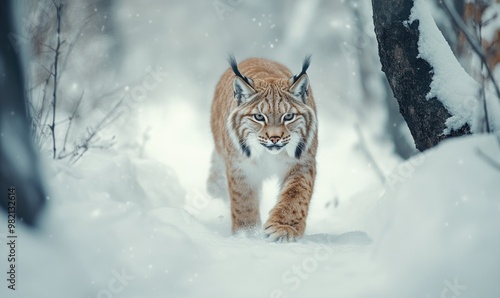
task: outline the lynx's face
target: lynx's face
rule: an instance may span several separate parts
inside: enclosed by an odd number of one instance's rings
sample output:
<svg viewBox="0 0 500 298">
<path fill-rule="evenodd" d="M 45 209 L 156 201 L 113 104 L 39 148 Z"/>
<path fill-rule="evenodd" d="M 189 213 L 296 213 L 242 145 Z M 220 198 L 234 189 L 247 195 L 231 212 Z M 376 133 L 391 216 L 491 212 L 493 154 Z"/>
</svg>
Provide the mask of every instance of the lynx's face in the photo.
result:
<svg viewBox="0 0 500 298">
<path fill-rule="evenodd" d="M 263 154 L 278 154 L 285 152 L 291 157 L 298 159 L 310 146 L 317 129 L 316 112 L 308 105 L 309 87 L 308 76 L 304 73 L 288 79 L 253 80 L 237 74 L 234 81 L 234 98 L 238 101 L 238 106 L 231 114 L 228 119 L 227 125 L 232 142 L 241 152 L 249 157 L 257 157 Z"/>
</svg>

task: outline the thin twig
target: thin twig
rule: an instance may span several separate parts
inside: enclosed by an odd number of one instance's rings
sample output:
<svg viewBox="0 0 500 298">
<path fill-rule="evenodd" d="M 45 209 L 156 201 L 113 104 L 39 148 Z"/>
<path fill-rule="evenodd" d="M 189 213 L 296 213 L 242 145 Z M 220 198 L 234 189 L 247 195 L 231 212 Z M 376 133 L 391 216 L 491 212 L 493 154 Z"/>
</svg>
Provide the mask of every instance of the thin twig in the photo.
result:
<svg viewBox="0 0 500 298">
<path fill-rule="evenodd" d="M 368 147 L 364 138 L 360 127 L 359 124 L 356 124 L 355 127 L 357 133 L 359 137 L 361 148 L 361 149 L 367 158 L 368 160 L 373 166 L 382 183 L 384 183 L 386 179 L 385 176 L 375 160 Z"/>
<path fill-rule="evenodd" d="M 67 128 L 65 134 L 62 151 L 60 153 L 58 158 L 61 159 L 66 157 L 67 156 L 62 156 L 62 153 L 66 152 L 66 147 L 70 130 L 72 125 L 73 119 L 75 118 L 76 114 L 84 95 L 84 91 L 82 91 L 81 95 L 76 104 L 71 115 L 68 119 L 69 120 Z"/>
<path fill-rule="evenodd" d="M 485 61 L 481 59 L 481 93 L 480 91 L 483 102 L 484 116 L 484 118 L 486 126 L 486 132 L 490 134 L 490 128 L 488 111 L 487 106 L 486 95 L 485 78 L 483 75 L 483 70 L 485 65 Z M 477 29 L 477 33 L 480 45 L 481 43 L 482 45 L 482 30 L 483 24 L 481 20 L 477 25 L 476 23 Z M 477 4 L 477 2 L 476 1 L 475 8 Z M 474 23 L 475 25 L 475 20 Z"/>
<path fill-rule="evenodd" d="M 52 76 L 55 74 L 50 70 L 48 69 L 43 65 L 40 66 L 50 75 L 48 76 Z"/>
<path fill-rule="evenodd" d="M 79 29 L 72 41 L 71 41 L 67 47 L 66 55 L 62 63 L 61 69 L 63 73 L 65 69 L 68 62 L 69 57 L 70 57 L 75 45 L 79 39 L 84 28 L 90 23 L 91 19 L 95 16 L 96 12 L 95 11 L 91 14 L 90 14 Z"/>
<path fill-rule="evenodd" d="M 44 113 L 45 108 L 47 105 L 46 103 L 47 99 L 47 90 L 50 83 L 51 76 L 50 73 L 47 77 L 47 78 L 43 87 L 41 104 L 40 105 L 39 117 L 42 118 L 42 116 Z M 42 124 L 43 125 L 47 124 L 48 118 L 49 113 L 45 113 L 46 116 Z M 51 69 L 53 66 L 54 65 L 51 65 Z"/>
<path fill-rule="evenodd" d="M 489 24 L 491 22 L 498 17 L 498 13 L 495 13 L 493 16 L 486 20 L 482 21 L 482 25 L 485 26 Z"/>
<path fill-rule="evenodd" d="M 484 114 L 485 116 L 486 132 L 489 133 L 491 132 L 489 121 L 488 110 L 487 108 L 486 93 L 484 82 L 484 78 L 482 78 L 482 84 L 480 92 L 482 97 Z M 485 63 L 482 63 L 481 70 L 482 71 L 484 64 Z"/>
<path fill-rule="evenodd" d="M 53 52 L 57 52 L 58 51 L 49 45 L 45 44 L 41 45 L 44 46 L 48 48 Z"/>
<path fill-rule="evenodd" d="M 124 101 L 125 97 L 124 97 L 118 101 L 101 120 L 97 124 L 96 126 L 87 128 L 87 137 L 82 141 L 78 144 L 75 145 L 75 149 L 72 153 L 72 157 L 70 161 L 71 164 L 75 164 L 90 148 L 108 148 L 113 145 L 103 146 L 95 146 L 91 143 L 97 136 L 98 132 L 102 130 L 111 123 L 117 119 L 121 115 L 114 115 L 117 109 Z"/>
<path fill-rule="evenodd" d="M 53 105 L 52 114 L 52 124 L 48 127 L 50 127 L 52 133 L 53 157 L 55 160 L 56 156 L 56 147 L 55 124 L 56 114 L 58 79 L 58 63 L 60 51 L 60 48 L 62 44 L 60 39 L 61 31 L 61 20 L 63 4 L 61 3 L 57 4 L 54 2 L 56 8 L 57 24 L 57 28 L 56 32 L 57 36 L 57 43 L 55 51 L 55 55 L 53 79 L 53 98 L 52 107 Z"/>
<path fill-rule="evenodd" d="M 30 93 L 39 87 L 43 84 L 45 83 L 46 79 L 43 80 L 33 84 L 29 89 L 26 90 Z"/>
<path fill-rule="evenodd" d="M 76 150 L 77 154 L 75 158 L 73 159 L 72 164 L 75 164 L 88 150 L 88 149 L 92 147 L 91 143 L 94 138 L 97 134 L 98 130 L 95 128 L 90 127 L 88 128 L 87 129 L 87 137 L 81 144 L 76 146 Z M 81 149 L 83 149 L 79 152 L 77 152 Z"/>
</svg>

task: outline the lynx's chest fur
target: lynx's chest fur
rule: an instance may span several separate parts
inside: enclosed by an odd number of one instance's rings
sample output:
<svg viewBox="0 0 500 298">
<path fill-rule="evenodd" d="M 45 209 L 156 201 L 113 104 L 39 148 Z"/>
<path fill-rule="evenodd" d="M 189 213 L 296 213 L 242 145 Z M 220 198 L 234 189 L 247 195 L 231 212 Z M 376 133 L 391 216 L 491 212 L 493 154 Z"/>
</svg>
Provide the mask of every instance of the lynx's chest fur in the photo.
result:
<svg viewBox="0 0 500 298">
<path fill-rule="evenodd" d="M 256 184 L 261 183 L 265 180 L 271 178 L 276 177 L 279 181 L 283 180 L 286 174 L 297 162 L 292 158 L 285 153 L 287 152 L 281 152 L 277 154 L 272 154 L 264 151 L 261 155 L 256 158 L 252 159 L 248 159 L 240 161 L 239 167 L 247 173 L 249 179 L 253 180 Z"/>
</svg>

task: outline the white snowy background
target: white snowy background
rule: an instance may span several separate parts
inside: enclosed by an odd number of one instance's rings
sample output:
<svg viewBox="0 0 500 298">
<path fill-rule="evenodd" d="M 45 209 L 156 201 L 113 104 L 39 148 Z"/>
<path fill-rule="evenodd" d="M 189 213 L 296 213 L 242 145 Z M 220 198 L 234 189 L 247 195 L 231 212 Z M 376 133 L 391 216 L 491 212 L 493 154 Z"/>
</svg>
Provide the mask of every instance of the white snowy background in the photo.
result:
<svg viewBox="0 0 500 298">
<path fill-rule="evenodd" d="M 394 152 L 394 147 L 387 135 L 386 90 L 382 80 L 368 1 L 227 1 L 226 8 L 214 5 L 218 1 L 141 1 L 124 0 L 116 3 L 112 11 L 122 49 L 107 54 L 119 56 L 120 66 L 115 79 L 127 94 L 124 112 L 103 134 L 116 136 L 116 144 L 111 149 L 91 151 L 74 165 L 42 155 L 50 196 L 38 229 L 33 230 L 18 226 L 18 271 L 16 292 L 6 289 L 5 273 L 1 279 L 0 297 L 500 297 L 500 172 L 481 156 L 486 155 L 500 162 L 500 144 L 495 135 L 477 135 L 447 141 L 404 162 Z M 305 54 L 314 54 L 309 74 L 319 113 L 318 175 L 304 238 L 292 244 L 271 243 L 264 238 L 248 238 L 231 235 L 228 202 L 206 195 L 205 185 L 213 143 L 209 125 L 210 107 L 215 84 L 227 67 L 227 52 L 233 52 L 239 60 L 255 56 L 273 59 L 298 72 Z M 473 83 L 454 80 L 448 86 L 438 85 L 433 91 L 447 94 L 451 104 L 476 92 Z M 263 220 L 277 199 L 276 180 L 265 183 L 261 214 Z M 79 67 L 102 55 L 100 47 L 84 44 Z M 69 79 L 67 84 L 75 95 L 95 83 Z M 435 41 L 437 29 L 426 18 L 426 35 L 435 47 L 447 45 Z M 150 83 L 154 83 L 140 99 L 129 94 Z M 0 273 L 6 270 L 5 246 L 1 240 Z M 474 121 L 471 112 L 457 107 L 463 122 Z M 372 72 L 362 83 L 361 64 Z M 447 56 L 449 49 L 436 52 L 436 60 Z M 376 165 L 366 156 L 365 149 L 370 151 Z M 5 214 L 0 213 L 0 222 L 6 222 Z M 413 17 L 428 17 L 415 11 Z"/>
</svg>

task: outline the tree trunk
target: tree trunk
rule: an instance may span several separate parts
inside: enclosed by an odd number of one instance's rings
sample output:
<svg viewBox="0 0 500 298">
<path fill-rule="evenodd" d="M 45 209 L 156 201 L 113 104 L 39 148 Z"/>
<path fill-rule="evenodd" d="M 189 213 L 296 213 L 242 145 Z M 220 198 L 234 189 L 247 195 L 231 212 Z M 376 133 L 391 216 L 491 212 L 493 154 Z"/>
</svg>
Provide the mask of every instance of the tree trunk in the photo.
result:
<svg viewBox="0 0 500 298">
<path fill-rule="evenodd" d="M 418 58 L 419 20 L 405 26 L 404 21 L 408 21 L 414 0 L 372 0 L 374 26 L 378 44 L 378 49 L 383 71 L 398 102 L 400 112 L 406 121 L 413 137 L 417 149 L 422 151 L 434 146 L 442 140 L 450 137 L 459 136 L 470 133 L 470 127 L 466 125 L 448 135 L 444 135 L 445 122 L 451 115 L 437 98 L 425 99 L 429 92 L 433 74 L 433 68 L 427 61 Z"/>
<path fill-rule="evenodd" d="M 10 214 L 15 214 L 17 223 L 23 222 L 29 225 L 34 225 L 45 203 L 46 198 L 44 186 L 42 182 L 38 157 L 29 132 L 29 122 L 26 114 L 23 71 L 20 52 L 15 52 L 20 49 L 14 43 L 16 35 L 15 17 L 13 10 L 14 0 L 2 0 L 0 4 L 0 74 L 0 102 L 0 190 L 1 194 L 0 207 Z M 3 224 L 7 225 L 7 220 Z"/>
</svg>

